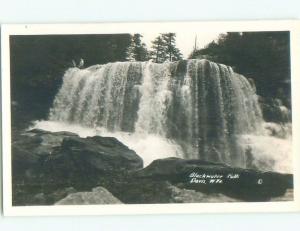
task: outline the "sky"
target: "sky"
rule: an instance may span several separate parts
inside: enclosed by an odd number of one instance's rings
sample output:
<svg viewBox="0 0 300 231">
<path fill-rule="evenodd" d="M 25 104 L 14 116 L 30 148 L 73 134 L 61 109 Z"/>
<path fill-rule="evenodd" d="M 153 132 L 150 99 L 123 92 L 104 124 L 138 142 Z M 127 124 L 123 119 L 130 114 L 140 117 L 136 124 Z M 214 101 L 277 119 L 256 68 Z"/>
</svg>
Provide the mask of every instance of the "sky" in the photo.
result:
<svg viewBox="0 0 300 231">
<path fill-rule="evenodd" d="M 188 58 L 188 57 L 191 53 L 193 49 L 195 44 L 195 39 L 197 35 L 197 48 L 203 48 L 209 43 L 218 38 L 219 34 L 224 33 L 226 32 L 219 32 L 198 32 L 180 33 L 176 33 L 176 44 L 179 49 L 183 55 L 184 58 Z M 143 37 L 143 41 L 146 45 L 148 49 L 150 49 L 152 44 L 150 43 L 160 34 L 148 33 L 142 33 Z"/>
</svg>

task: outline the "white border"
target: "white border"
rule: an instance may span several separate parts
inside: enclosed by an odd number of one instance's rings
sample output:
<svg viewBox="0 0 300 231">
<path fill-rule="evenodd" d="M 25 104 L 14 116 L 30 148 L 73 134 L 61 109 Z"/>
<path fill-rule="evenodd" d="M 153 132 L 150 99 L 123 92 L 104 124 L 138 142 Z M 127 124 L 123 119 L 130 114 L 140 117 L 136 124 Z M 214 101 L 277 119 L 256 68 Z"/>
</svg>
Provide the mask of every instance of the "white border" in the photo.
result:
<svg viewBox="0 0 300 231">
<path fill-rule="evenodd" d="M 100 215 L 123 214 L 160 214 L 213 213 L 236 212 L 294 212 L 300 210 L 300 178 L 299 174 L 300 158 L 299 154 L 300 147 L 300 143 L 294 141 L 300 141 L 300 109 L 299 105 L 300 95 L 300 63 L 300 22 L 295 20 L 279 20 L 275 21 L 244 21 L 238 22 L 234 21 L 220 22 L 174 22 L 152 23 L 114 23 L 92 24 L 33 24 L 3 25 L 1 29 L 2 65 L 2 133 L 3 177 L 3 207 L 5 216 L 40 216 L 51 215 L 55 216 L 60 215 Z M 187 32 L 193 32 L 197 30 L 210 32 L 221 31 L 291 31 L 291 64 L 292 86 L 293 140 L 294 190 L 294 201 L 290 202 L 253 202 L 209 203 L 162 204 L 111 205 L 49 206 L 12 206 L 11 157 L 11 128 L 10 105 L 10 68 L 9 35 L 58 34 L 98 34 L 121 33 L 140 33 Z"/>
</svg>

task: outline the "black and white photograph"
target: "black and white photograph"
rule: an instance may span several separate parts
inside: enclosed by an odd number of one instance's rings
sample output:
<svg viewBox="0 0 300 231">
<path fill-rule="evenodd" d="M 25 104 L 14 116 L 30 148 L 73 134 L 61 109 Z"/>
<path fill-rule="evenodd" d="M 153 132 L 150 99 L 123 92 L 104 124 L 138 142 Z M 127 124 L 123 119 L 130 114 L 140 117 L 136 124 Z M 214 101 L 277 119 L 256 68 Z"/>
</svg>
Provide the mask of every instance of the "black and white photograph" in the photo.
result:
<svg viewBox="0 0 300 231">
<path fill-rule="evenodd" d="M 80 214 L 81 208 L 87 210 L 91 207 L 98 213 L 126 213 L 125 209 L 130 207 L 130 213 L 152 213 L 147 205 L 151 205 L 159 213 L 222 211 L 216 206 L 220 206 L 224 211 L 240 209 L 246 212 L 248 204 L 254 212 L 264 208 L 272 212 L 271 204 L 276 207 L 273 211 L 287 211 L 295 209 L 295 163 L 297 159 L 292 141 L 294 137 L 292 83 L 294 56 L 293 47 L 294 24 L 288 21 L 280 23 L 264 22 L 165 23 L 54 25 L 6 25 L 2 31 L 3 91 L 3 129 L 8 135 L 3 138 L 4 150 L 3 154 L 4 180 L 4 211 L 11 215 L 16 208 L 23 216 L 30 207 L 37 212 L 50 208 L 53 214 L 57 210 Z"/>
</svg>

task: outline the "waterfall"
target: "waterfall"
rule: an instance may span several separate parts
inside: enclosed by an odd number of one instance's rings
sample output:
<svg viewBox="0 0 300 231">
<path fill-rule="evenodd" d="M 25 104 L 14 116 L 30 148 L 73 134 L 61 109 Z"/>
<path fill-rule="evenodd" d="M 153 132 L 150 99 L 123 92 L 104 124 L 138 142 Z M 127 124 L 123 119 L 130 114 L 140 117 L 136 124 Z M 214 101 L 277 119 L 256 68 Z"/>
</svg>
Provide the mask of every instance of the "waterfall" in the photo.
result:
<svg viewBox="0 0 300 231">
<path fill-rule="evenodd" d="M 256 155 L 270 163 L 269 158 L 274 154 L 269 152 L 263 142 L 254 142 L 255 139 L 264 140 L 258 137 L 265 137 L 263 130 L 263 121 L 255 90 L 244 76 L 235 73 L 231 67 L 204 60 L 185 60 L 160 64 L 149 62 L 118 62 L 92 66 L 85 69 L 71 68 L 67 70 L 63 78 L 63 84 L 56 96 L 49 114 L 49 120 L 54 128 L 58 124 L 59 129 L 78 131 L 78 126 L 85 128 L 85 134 L 92 135 L 101 134 L 113 136 L 119 139 L 142 156 L 147 166 L 153 159 L 175 156 L 191 159 L 195 158 L 209 161 L 225 163 L 232 166 L 245 167 L 251 167 Z M 50 129 L 48 125 L 40 123 L 39 127 Z M 256 165 L 262 165 L 262 161 L 258 160 Z M 87 129 L 95 131 L 86 133 Z M 273 147 L 272 152 L 277 150 Z M 281 152 L 278 157 L 282 158 Z M 281 148 L 282 152 L 286 150 Z"/>
</svg>

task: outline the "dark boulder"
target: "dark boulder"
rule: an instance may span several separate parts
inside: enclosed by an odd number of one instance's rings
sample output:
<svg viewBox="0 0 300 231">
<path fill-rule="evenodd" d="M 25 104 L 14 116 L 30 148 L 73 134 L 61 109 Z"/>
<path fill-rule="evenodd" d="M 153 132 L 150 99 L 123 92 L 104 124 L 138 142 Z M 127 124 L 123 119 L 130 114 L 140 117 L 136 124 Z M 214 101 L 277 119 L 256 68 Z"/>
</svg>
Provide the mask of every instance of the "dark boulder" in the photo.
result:
<svg viewBox="0 0 300 231">
<path fill-rule="evenodd" d="M 17 139 L 12 141 L 12 161 L 13 177 L 19 177 L 23 178 L 25 176 L 30 177 L 34 175 L 34 172 L 41 171 L 42 164 L 41 161 L 50 157 L 55 149 L 61 145 L 63 139 L 67 137 L 76 137 L 77 135 L 73 133 L 67 132 L 54 132 L 54 133 L 38 129 L 34 129 L 27 132 L 22 133 Z"/>
<path fill-rule="evenodd" d="M 14 175 L 15 177 L 34 174 L 39 175 L 48 175 L 63 177 L 78 175 L 83 176 L 87 175 L 91 176 L 99 172 L 107 172 L 139 169 L 143 167 L 143 161 L 135 152 L 114 138 L 110 137 L 103 137 L 97 136 L 93 137 L 81 138 L 75 134 L 67 132 L 57 132 L 53 133 L 41 130 L 32 130 L 23 134 L 22 138 L 12 143 L 12 159 Z"/>
<path fill-rule="evenodd" d="M 13 198 L 13 203 L 17 205 L 21 205 L 33 203 L 52 204 L 57 197 L 55 192 L 64 188 L 73 187 L 78 191 L 87 191 L 96 186 L 98 181 L 109 181 L 117 175 L 122 175 L 124 171 L 131 171 L 143 168 L 143 160 L 133 151 L 114 138 L 98 136 L 94 137 L 80 138 L 75 134 L 67 132 L 49 132 L 41 130 L 31 130 L 20 135 L 12 144 L 12 168 Z"/>
<path fill-rule="evenodd" d="M 109 178 L 113 175 L 120 174 L 125 171 L 130 171 L 140 169 L 143 167 L 143 160 L 132 150 L 114 138 L 96 136 L 98 137 L 86 137 L 88 138 L 72 137 L 64 138 L 60 147 L 55 148 L 52 154 L 43 160 L 43 173 L 51 177 L 51 179 L 55 179 L 55 182 L 59 181 L 63 183 L 70 182 L 80 185 L 89 185 L 90 187 L 96 184 L 100 178 Z"/>
<path fill-rule="evenodd" d="M 291 111 L 287 106 L 283 105 L 282 101 L 280 99 L 274 98 L 267 98 L 259 97 L 259 101 L 262 111 L 263 117 L 266 122 L 285 123 L 291 122 Z"/>
<path fill-rule="evenodd" d="M 170 182 L 163 180 L 158 180 L 138 178 L 133 175 L 125 175 L 117 178 L 113 178 L 109 181 L 101 182 L 101 185 L 109 190 L 113 195 L 119 199 L 124 203 L 129 204 L 145 204 L 168 203 L 172 203 L 172 191 Z"/>
<path fill-rule="evenodd" d="M 287 189 L 293 188 L 293 176 L 290 174 L 283 174 L 272 172 L 262 172 L 249 169 L 235 168 L 221 164 L 217 164 L 199 160 L 187 160 L 176 158 L 168 158 L 154 161 L 147 167 L 134 173 L 137 181 L 145 181 L 146 178 L 150 181 L 167 181 L 181 188 L 190 189 L 207 194 L 220 193 L 230 197 L 247 201 L 267 201 L 274 197 L 278 197 L 284 195 Z"/>
<path fill-rule="evenodd" d="M 124 203 L 129 204 L 142 204 L 183 203 L 219 202 L 228 202 L 241 201 L 241 200 L 227 196 L 221 193 L 204 193 L 193 189 L 189 189 L 182 187 L 182 185 L 162 179 L 137 178 L 131 175 L 131 177 L 125 178 L 117 182 L 102 186 L 105 187 Z"/>
<path fill-rule="evenodd" d="M 54 155 L 57 155 L 59 159 L 63 158 L 73 162 L 74 164 L 78 164 L 77 168 L 81 169 L 82 167 L 90 169 L 94 169 L 101 172 L 119 171 L 128 170 L 132 170 L 141 169 L 143 166 L 143 160 L 132 150 L 120 142 L 116 138 L 110 137 L 104 137 L 97 136 L 93 137 L 89 137 L 85 138 L 73 137 L 65 138 L 62 143 L 61 147 L 55 151 Z"/>
</svg>

